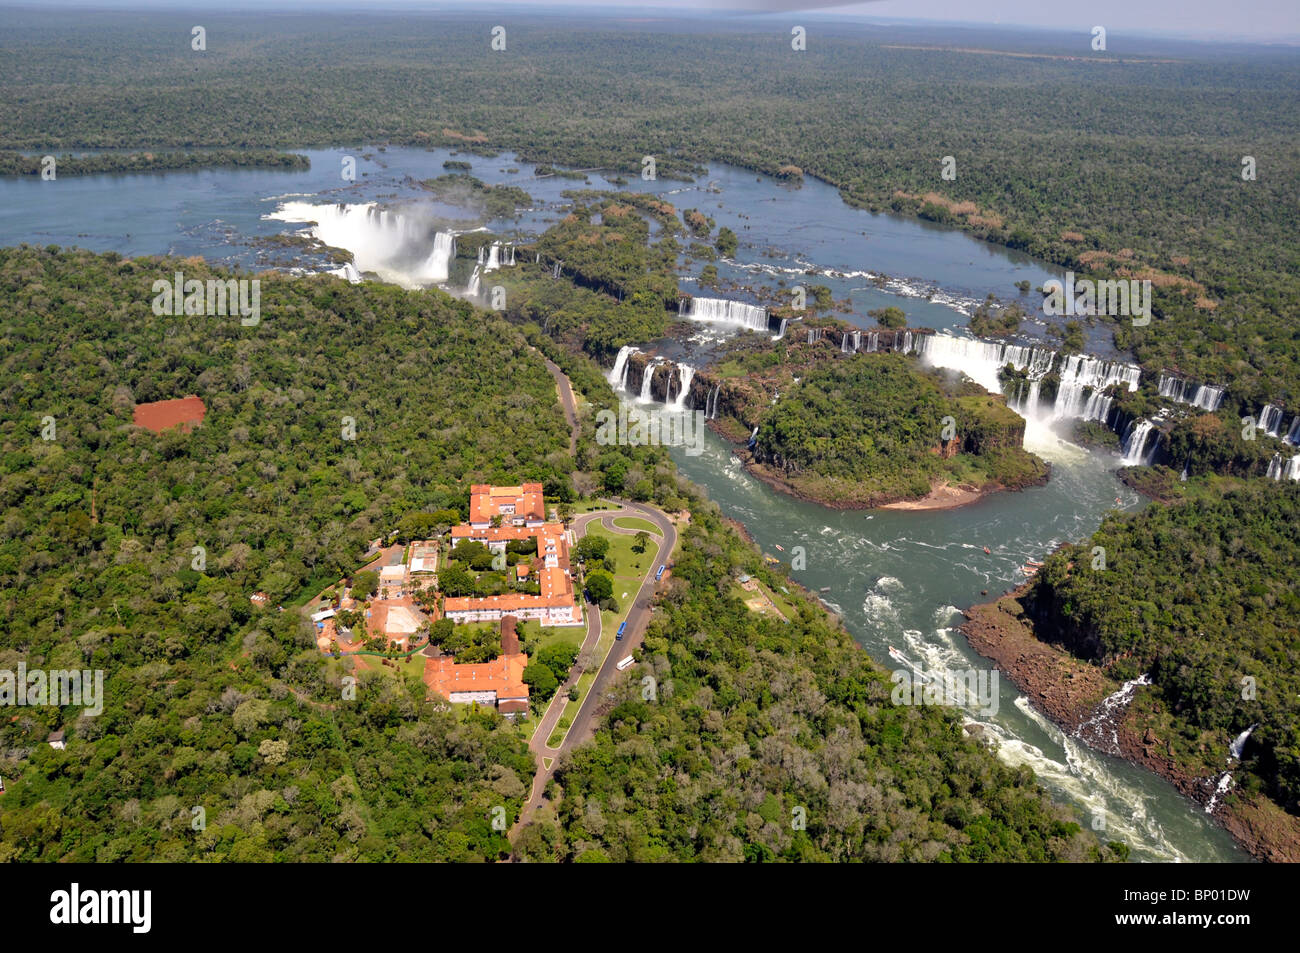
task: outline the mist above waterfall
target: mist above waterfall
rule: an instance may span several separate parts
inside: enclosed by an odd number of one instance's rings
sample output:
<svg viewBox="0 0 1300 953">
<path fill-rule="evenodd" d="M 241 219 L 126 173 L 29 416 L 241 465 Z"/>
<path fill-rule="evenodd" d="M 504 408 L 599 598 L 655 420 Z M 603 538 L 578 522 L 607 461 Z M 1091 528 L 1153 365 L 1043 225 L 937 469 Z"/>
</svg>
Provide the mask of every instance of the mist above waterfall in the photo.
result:
<svg viewBox="0 0 1300 953">
<path fill-rule="evenodd" d="M 412 205 L 397 209 L 380 208 L 376 203 L 340 204 L 316 204 L 296 201 L 284 203 L 266 218 L 294 223 L 309 223 L 311 236 L 326 245 L 351 252 L 356 273 L 372 272 L 382 279 L 410 289 L 448 281 L 450 262 L 455 250 L 455 238 L 451 232 L 438 229 L 437 219 L 419 206 Z"/>
</svg>

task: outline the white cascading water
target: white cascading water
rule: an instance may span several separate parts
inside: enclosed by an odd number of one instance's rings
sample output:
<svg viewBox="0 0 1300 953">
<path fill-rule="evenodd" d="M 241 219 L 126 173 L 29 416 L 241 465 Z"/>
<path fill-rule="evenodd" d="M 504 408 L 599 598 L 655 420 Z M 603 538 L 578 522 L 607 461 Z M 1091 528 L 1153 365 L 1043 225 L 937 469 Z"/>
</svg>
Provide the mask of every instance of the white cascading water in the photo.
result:
<svg viewBox="0 0 1300 953">
<path fill-rule="evenodd" d="M 704 298 L 683 298 L 679 304 L 679 318 L 706 322 L 728 324 L 747 328 L 757 332 L 768 332 L 767 310 L 763 307 L 726 299 Z"/>
<path fill-rule="evenodd" d="M 823 329 L 819 328 L 809 328 L 807 331 L 807 343 L 811 345 L 818 342 L 822 339 Z"/>
<path fill-rule="evenodd" d="M 1122 362 L 1108 361 L 1083 355 L 1067 355 L 1062 362 L 1059 374 L 1060 380 L 1052 415 L 1056 419 L 1076 419 L 1105 421 L 1109 415 L 1113 399 L 1099 392 L 1113 385 L 1123 384 L 1131 392 L 1137 389 L 1140 377 L 1140 367 Z"/>
<path fill-rule="evenodd" d="M 1002 386 L 997 373 L 1008 364 L 1018 371 L 1026 371 L 1031 379 L 1040 378 L 1050 371 L 1055 355 L 1053 351 L 1033 347 L 944 334 L 916 335 L 907 332 L 902 349 L 906 352 L 916 353 L 929 365 L 958 370 L 993 393 L 1002 393 Z"/>
<path fill-rule="evenodd" d="M 310 235 L 327 245 L 351 252 L 356 272 L 373 272 L 383 279 L 407 288 L 417 288 L 447 280 L 451 259 L 454 254 L 454 235 L 448 232 L 434 232 L 418 216 L 380 208 L 374 203 L 316 205 L 308 202 L 288 202 L 281 205 L 268 219 L 296 223 L 311 223 Z"/>
<path fill-rule="evenodd" d="M 488 250 L 487 258 L 484 269 L 485 273 L 497 270 L 500 266 L 500 250 L 501 246 L 499 242 L 493 242 Z"/>
<path fill-rule="evenodd" d="M 1300 480 L 1300 453 L 1287 459 L 1279 453 L 1275 453 L 1271 461 L 1267 474 L 1268 478 L 1277 481 L 1287 480 L 1294 481 Z"/>
<path fill-rule="evenodd" d="M 720 393 L 720 384 L 716 384 L 710 393 L 706 402 L 706 419 L 716 419 Z"/>
<path fill-rule="evenodd" d="M 1153 432 L 1158 433 L 1155 423 L 1144 419 L 1130 424 L 1123 446 L 1122 465 L 1129 466 L 1149 465 L 1159 441 L 1150 441 Z"/>
<path fill-rule="evenodd" d="M 1283 439 L 1287 443 L 1293 446 L 1300 445 L 1300 414 L 1297 414 L 1294 418 L 1287 434 Z"/>
<path fill-rule="evenodd" d="M 670 409 L 677 411 L 684 411 L 695 369 L 687 364 L 678 364 L 679 382 L 679 390 L 677 395 L 670 403 Z"/>
<path fill-rule="evenodd" d="M 1238 735 L 1230 745 L 1227 763 L 1231 769 L 1233 761 L 1240 761 L 1244 750 L 1245 743 L 1258 724 L 1254 724 Z M 1205 809 L 1206 814 L 1212 814 L 1218 802 L 1219 798 L 1231 788 L 1233 783 L 1231 771 L 1227 771 L 1219 778 L 1214 791 Z"/>
<path fill-rule="evenodd" d="M 653 398 L 651 391 L 652 382 L 655 369 L 660 366 L 663 362 L 657 359 L 652 362 L 645 365 L 642 373 L 641 390 L 639 396 L 640 402 L 651 402 Z"/>
<path fill-rule="evenodd" d="M 1173 376 L 1161 374 L 1159 379 L 1158 388 L 1159 395 L 1181 403 L 1189 404 L 1208 412 L 1217 411 L 1222 402 L 1225 389 L 1206 384 L 1196 385 Z"/>
<path fill-rule="evenodd" d="M 619 351 L 614 364 L 607 378 L 612 388 L 616 391 L 626 391 L 626 386 L 628 367 L 628 357 L 639 350 L 635 347 L 629 346 L 622 346 Z"/>
<path fill-rule="evenodd" d="M 467 289 L 467 295 L 472 298 L 477 298 L 481 290 L 481 265 L 475 265 L 472 272 Z"/>
<path fill-rule="evenodd" d="M 1093 747 L 1113 755 L 1121 754 L 1118 733 L 1122 717 L 1134 698 L 1138 687 L 1152 685 L 1150 674 L 1144 674 L 1135 679 L 1125 682 L 1121 688 L 1103 700 L 1091 718 L 1081 724 L 1075 733 L 1077 737 Z"/>
<path fill-rule="evenodd" d="M 1271 436 L 1278 437 L 1280 433 L 1284 412 L 1282 408 L 1267 403 L 1262 409 L 1258 418 L 1257 428 L 1264 431 Z"/>
</svg>

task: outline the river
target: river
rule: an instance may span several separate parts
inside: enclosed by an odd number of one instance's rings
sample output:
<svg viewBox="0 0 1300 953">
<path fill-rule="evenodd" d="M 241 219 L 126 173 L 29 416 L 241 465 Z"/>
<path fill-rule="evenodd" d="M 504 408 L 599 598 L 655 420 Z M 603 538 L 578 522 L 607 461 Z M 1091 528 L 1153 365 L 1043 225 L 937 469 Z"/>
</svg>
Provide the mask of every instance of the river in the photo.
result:
<svg viewBox="0 0 1300 953">
<path fill-rule="evenodd" d="M 928 672 L 988 667 L 955 630 L 962 608 L 1023 581 L 1018 569 L 1028 559 L 1040 559 L 1059 543 L 1088 537 L 1108 509 L 1142 506 L 1141 500 L 1114 479 L 1117 458 L 1073 447 L 1034 424 L 1025 444 L 1054 463 L 1049 484 L 1017 493 L 998 493 L 964 509 L 926 512 L 836 511 L 786 498 L 745 474 L 722 441 L 709 433 L 705 453 L 693 457 L 674 449 L 677 465 L 732 517 L 744 523 L 766 552 L 804 547 L 807 563 L 795 578 L 823 597 L 867 651 L 889 669 L 908 664 Z M 290 203 L 384 203 L 416 215 L 430 228 L 470 227 L 466 210 L 437 202 L 417 182 L 443 174 L 449 150 L 355 148 L 306 150 L 312 169 L 280 171 L 229 169 L 58 178 L 0 178 L 0 244 L 62 244 L 134 256 L 154 254 L 202 255 L 213 262 L 254 268 L 281 263 L 265 239 L 304 228 L 278 219 Z M 866 311 L 894 303 L 906 310 L 910 325 L 959 329 L 986 294 L 1015 298 L 1014 282 L 1028 280 L 1033 287 L 1060 273 L 1049 265 L 981 243 L 951 229 L 850 208 L 825 184 L 810 180 L 797 187 L 735 168 L 713 164 L 697 183 L 631 179 L 628 188 L 662 195 L 680 208 L 697 208 L 735 231 L 741 244 L 733 260 L 716 262 L 721 279 L 737 284 L 826 283 L 838 299 L 851 299 L 848 321 L 870 328 Z M 996 739 L 1002 760 L 1030 766 L 1055 797 L 1076 807 L 1085 825 L 1104 822 L 1103 836 L 1128 842 L 1135 859 L 1153 861 L 1221 861 L 1247 858 L 1227 834 L 1164 781 L 1061 735 L 1003 678 L 996 715 L 967 714 Z M 534 167 L 510 157 L 458 156 L 485 183 L 519 185 L 536 201 L 516 219 L 486 223 L 503 236 L 527 239 L 564 215 L 569 188 L 612 188 L 609 177 L 592 172 L 585 183 L 557 176 L 537 178 Z M 1103 327 L 1087 330 L 1089 352 L 1112 354 Z M 683 289 L 690 291 L 705 262 L 683 258 Z M 1028 336 L 1042 336 L 1041 313 L 1025 299 Z M 344 182 L 339 170 L 345 157 L 356 158 L 357 180 Z"/>
</svg>

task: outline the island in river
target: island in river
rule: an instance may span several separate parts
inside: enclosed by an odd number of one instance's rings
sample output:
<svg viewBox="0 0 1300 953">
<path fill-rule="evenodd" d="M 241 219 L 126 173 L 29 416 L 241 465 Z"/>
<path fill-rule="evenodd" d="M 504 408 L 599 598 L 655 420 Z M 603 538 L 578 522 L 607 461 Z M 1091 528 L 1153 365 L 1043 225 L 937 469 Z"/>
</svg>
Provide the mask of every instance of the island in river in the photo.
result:
<svg viewBox="0 0 1300 953">
<path fill-rule="evenodd" d="M 835 508 L 947 509 L 972 503 L 990 492 L 1043 484 L 1049 477 L 1049 465 L 1022 447 L 1025 423 L 999 396 L 944 372 L 923 368 L 914 357 L 897 353 L 817 354 L 814 345 L 792 345 L 781 364 L 725 381 L 715 430 L 745 445 L 736 453 L 753 476 L 792 496 Z"/>
</svg>

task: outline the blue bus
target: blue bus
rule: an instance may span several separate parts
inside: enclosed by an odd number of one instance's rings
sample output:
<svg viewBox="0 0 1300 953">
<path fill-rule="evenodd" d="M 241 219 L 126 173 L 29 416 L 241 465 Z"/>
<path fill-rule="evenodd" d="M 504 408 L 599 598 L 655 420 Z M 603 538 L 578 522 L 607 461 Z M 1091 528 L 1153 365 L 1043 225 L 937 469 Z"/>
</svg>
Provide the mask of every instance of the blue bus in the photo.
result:
<svg viewBox="0 0 1300 953">
<path fill-rule="evenodd" d="M 666 565 L 660 565 L 657 572 L 655 577 L 656 581 L 660 581 L 663 574 L 666 568 Z"/>
<path fill-rule="evenodd" d="M 622 640 L 627 624 L 626 620 L 621 623 L 616 635 L 616 640 Z"/>
</svg>

